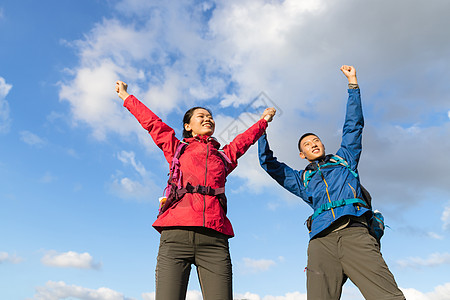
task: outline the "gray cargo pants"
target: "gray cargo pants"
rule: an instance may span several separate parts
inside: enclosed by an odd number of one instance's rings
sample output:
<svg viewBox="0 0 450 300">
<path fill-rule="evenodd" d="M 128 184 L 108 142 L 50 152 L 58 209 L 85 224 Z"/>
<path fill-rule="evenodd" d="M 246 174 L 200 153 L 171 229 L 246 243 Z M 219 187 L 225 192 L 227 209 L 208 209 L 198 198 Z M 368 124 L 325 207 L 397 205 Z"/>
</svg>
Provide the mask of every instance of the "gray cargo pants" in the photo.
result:
<svg viewBox="0 0 450 300">
<path fill-rule="evenodd" d="M 210 229 L 198 227 L 177 227 L 163 230 L 161 234 L 159 250 L 157 261 L 156 274 L 156 300 L 185 300 L 189 277 L 192 263 L 196 266 L 199 280 L 204 300 L 232 300 L 232 265 L 229 250 L 228 237 L 225 235 Z"/>
<path fill-rule="evenodd" d="M 380 252 L 378 244 L 365 227 L 348 227 L 343 229 L 330 233 L 322 237 L 315 238 L 310 241 L 308 248 L 307 285 L 307 300 L 336 300 L 340 299 L 343 285 L 348 277 L 359 288 L 365 299 L 376 300 L 402 300 L 406 298 L 398 287 L 393 276 L 385 262 Z"/>
</svg>

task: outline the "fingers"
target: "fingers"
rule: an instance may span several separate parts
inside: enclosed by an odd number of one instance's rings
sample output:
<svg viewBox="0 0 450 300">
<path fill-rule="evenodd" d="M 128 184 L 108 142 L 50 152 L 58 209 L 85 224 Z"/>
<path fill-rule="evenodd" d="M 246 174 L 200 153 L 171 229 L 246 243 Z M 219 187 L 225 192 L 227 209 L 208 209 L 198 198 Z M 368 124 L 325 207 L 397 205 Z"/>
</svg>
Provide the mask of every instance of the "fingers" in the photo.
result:
<svg viewBox="0 0 450 300">
<path fill-rule="evenodd" d="M 351 77 L 353 82 L 353 78 L 356 78 L 356 71 L 354 67 L 352 66 L 346 65 L 342 65 L 340 69 L 345 76 L 350 80 Z"/>
<path fill-rule="evenodd" d="M 276 113 L 276 109 L 272 107 L 270 108 L 266 108 L 264 112 L 266 115 L 269 115 L 273 117 Z"/>
<path fill-rule="evenodd" d="M 120 98 L 125 101 L 125 100 L 129 95 L 127 91 L 127 89 L 128 85 L 124 82 L 119 80 L 116 81 L 115 90 L 119 97 Z"/>
<path fill-rule="evenodd" d="M 348 72 L 350 72 L 355 69 L 354 68 L 353 66 L 343 65 L 342 65 L 340 69 L 341 71 L 345 73 Z"/>
<path fill-rule="evenodd" d="M 267 122 L 271 122 L 276 113 L 276 109 L 272 107 L 270 108 L 266 108 L 262 115 L 261 119 L 264 118 Z"/>
<path fill-rule="evenodd" d="M 118 94 L 121 91 L 127 91 L 127 89 L 128 85 L 124 82 L 119 80 L 116 81 L 115 89 Z"/>
</svg>

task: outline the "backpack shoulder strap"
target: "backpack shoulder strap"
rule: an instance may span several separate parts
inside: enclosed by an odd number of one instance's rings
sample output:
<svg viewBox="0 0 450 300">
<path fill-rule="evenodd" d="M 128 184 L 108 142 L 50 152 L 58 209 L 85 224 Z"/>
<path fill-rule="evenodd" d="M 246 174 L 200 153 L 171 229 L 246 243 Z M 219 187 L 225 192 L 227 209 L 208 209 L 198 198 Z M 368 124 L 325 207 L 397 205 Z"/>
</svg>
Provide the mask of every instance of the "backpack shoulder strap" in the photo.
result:
<svg viewBox="0 0 450 300">
<path fill-rule="evenodd" d="M 328 162 L 320 166 L 325 167 L 335 165 L 341 165 L 345 167 L 350 171 L 353 176 L 358 177 L 358 174 L 350 168 L 350 167 L 346 160 L 341 157 L 337 155 L 332 155 Z M 305 188 L 307 187 L 309 182 L 314 175 L 317 171 L 318 170 L 312 170 L 307 168 L 303 171 L 302 176 L 302 181 Z"/>
<path fill-rule="evenodd" d="M 181 180 L 180 172 L 179 168 L 180 162 L 179 164 L 179 159 L 181 155 L 184 151 L 188 143 L 182 140 L 181 140 L 176 150 L 171 162 L 169 176 L 168 183 L 172 183 L 172 180 L 177 180 L 177 185 L 180 186 Z"/>
<path fill-rule="evenodd" d="M 219 153 L 221 158 L 224 163 L 227 173 L 229 169 L 229 165 L 233 164 L 232 163 L 230 159 L 225 153 L 223 149 L 218 149 L 218 153 Z"/>
<path fill-rule="evenodd" d="M 190 144 L 184 141 L 182 139 L 176 149 L 174 156 L 174 158 L 177 158 L 178 159 L 181 155 L 187 145 L 188 145 Z"/>
<path fill-rule="evenodd" d="M 304 169 L 302 173 L 302 181 L 305 188 L 307 187 L 309 182 L 313 176 L 317 171 L 313 170 L 308 170 Z"/>
<path fill-rule="evenodd" d="M 358 174 L 350 168 L 350 167 L 347 161 L 341 157 L 337 155 L 333 155 L 330 161 L 334 162 L 336 164 L 342 165 L 346 167 L 355 177 L 358 177 Z"/>
</svg>

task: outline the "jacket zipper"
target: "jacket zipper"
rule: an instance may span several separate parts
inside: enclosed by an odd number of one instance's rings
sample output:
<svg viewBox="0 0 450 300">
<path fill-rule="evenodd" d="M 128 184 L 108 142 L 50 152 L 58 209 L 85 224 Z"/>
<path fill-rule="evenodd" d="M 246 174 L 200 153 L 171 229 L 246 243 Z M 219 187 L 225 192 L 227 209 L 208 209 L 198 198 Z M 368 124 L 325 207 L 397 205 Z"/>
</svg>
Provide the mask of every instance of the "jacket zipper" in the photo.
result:
<svg viewBox="0 0 450 300">
<path fill-rule="evenodd" d="M 206 154 L 205 171 L 205 181 L 204 186 L 207 186 L 207 176 L 208 166 L 207 162 L 209 154 L 209 143 L 207 143 Z M 205 218 L 206 210 L 206 195 L 203 195 L 204 206 L 203 211 L 203 225 L 205 228 L 206 224 L 206 220 Z"/>
</svg>

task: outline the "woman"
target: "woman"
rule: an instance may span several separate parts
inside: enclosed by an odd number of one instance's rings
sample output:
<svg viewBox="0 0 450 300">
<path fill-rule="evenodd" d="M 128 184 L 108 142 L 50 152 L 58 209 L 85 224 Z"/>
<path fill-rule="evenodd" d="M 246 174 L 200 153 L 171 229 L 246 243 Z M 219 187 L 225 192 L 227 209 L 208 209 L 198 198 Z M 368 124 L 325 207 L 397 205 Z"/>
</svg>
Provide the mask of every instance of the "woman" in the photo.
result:
<svg viewBox="0 0 450 300">
<path fill-rule="evenodd" d="M 150 134 L 156 144 L 163 152 L 170 165 L 180 142 L 188 144 L 179 158 L 181 174 L 181 184 L 183 188 L 192 187 L 180 194 L 180 199 L 159 215 L 153 225 L 161 234 L 156 271 L 156 300 L 174 300 L 185 299 L 190 271 L 192 263 L 196 266 L 202 293 L 204 299 L 217 299 L 232 300 L 232 268 L 228 241 L 234 234 L 231 224 L 226 215 L 226 198 L 224 192 L 226 178 L 237 165 L 237 161 L 265 131 L 276 112 L 274 108 L 267 108 L 262 115 L 260 120 L 225 146 L 219 151 L 220 144 L 212 136 L 215 129 L 215 123 L 210 111 L 201 107 L 194 107 L 187 111 L 183 119 L 183 141 L 176 139 L 174 130 L 167 125 L 148 108 L 132 95 L 127 93 L 127 84 L 117 80 L 115 88 L 124 105 Z"/>
</svg>

